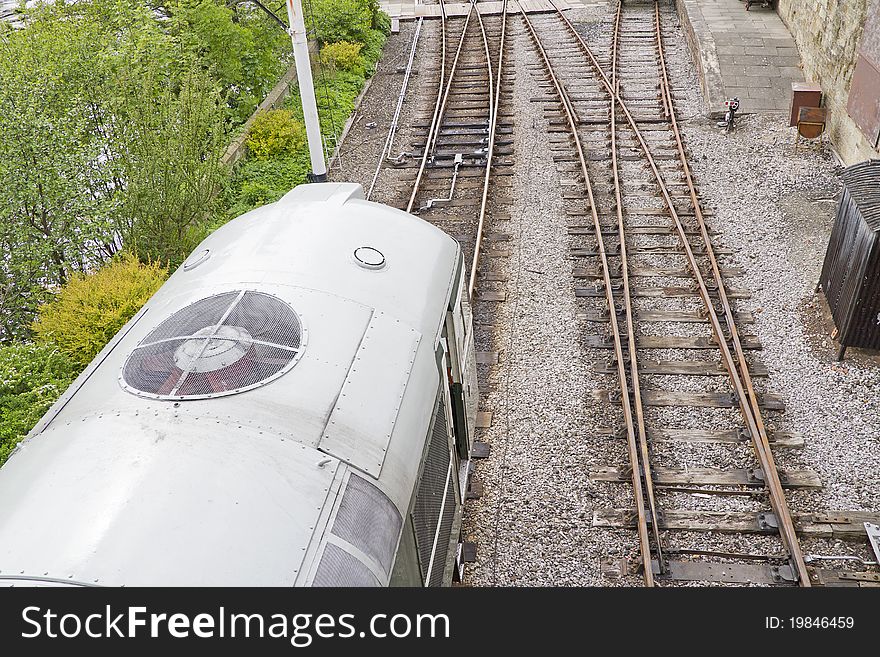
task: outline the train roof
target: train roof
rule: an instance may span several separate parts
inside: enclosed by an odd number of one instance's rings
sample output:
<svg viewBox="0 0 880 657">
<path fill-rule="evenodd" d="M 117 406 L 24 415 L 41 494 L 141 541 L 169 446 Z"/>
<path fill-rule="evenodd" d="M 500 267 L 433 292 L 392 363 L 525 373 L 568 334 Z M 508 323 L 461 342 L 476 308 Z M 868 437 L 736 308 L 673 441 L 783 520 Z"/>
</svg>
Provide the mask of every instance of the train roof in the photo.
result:
<svg viewBox="0 0 880 657">
<path fill-rule="evenodd" d="M 0 581 L 8 577 L 116 585 L 183 584 L 301 584 L 335 498 L 355 469 L 406 513 L 439 383 L 435 355 L 436 342 L 461 265 L 458 243 L 433 226 L 403 212 L 363 200 L 359 185 L 322 184 L 299 186 L 276 203 L 251 211 L 211 234 L 95 360 L 0 470 L 0 549 Z M 264 359 L 258 366 L 215 368 L 242 353 L 261 347 Z M 185 371 L 174 383 L 162 382 L 168 362 Z M 204 322 L 229 325 L 228 333 L 204 335 Z M 186 380 L 199 382 L 191 395 Z"/>
</svg>

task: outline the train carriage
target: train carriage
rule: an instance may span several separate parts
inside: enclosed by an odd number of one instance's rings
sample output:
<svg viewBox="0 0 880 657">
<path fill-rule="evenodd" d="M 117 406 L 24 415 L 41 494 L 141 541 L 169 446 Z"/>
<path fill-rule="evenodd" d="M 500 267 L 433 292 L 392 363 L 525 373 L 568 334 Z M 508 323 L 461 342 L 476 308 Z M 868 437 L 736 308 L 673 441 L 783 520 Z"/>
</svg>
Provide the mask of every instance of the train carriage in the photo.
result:
<svg viewBox="0 0 880 657">
<path fill-rule="evenodd" d="M 473 340 L 461 250 L 456 242 L 437 228 L 404 212 L 366 201 L 358 184 L 300 185 L 276 203 L 251 211 L 211 234 L 86 369 L 0 469 L 0 581 L 7 584 L 372 586 L 387 585 L 449 585 L 455 572 L 462 499 L 473 438 L 477 396 Z"/>
</svg>

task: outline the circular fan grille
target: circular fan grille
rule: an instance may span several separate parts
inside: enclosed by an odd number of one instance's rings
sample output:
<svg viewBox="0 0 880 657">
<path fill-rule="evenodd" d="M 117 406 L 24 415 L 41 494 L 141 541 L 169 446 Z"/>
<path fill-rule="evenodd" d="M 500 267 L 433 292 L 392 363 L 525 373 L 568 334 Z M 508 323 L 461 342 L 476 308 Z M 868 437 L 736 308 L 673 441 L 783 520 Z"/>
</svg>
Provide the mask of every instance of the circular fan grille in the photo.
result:
<svg viewBox="0 0 880 657">
<path fill-rule="evenodd" d="M 124 387 L 137 394 L 164 399 L 207 398 L 244 391 L 261 385 L 281 375 L 295 364 L 305 347 L 305 331 L 298 316 L 289 305 L 274 296 L 254 291 L 235 291 L 208 297 L 179 310 L 160 324 L 143 339 L 126 360 L 121 376 Z"/>
</svg>

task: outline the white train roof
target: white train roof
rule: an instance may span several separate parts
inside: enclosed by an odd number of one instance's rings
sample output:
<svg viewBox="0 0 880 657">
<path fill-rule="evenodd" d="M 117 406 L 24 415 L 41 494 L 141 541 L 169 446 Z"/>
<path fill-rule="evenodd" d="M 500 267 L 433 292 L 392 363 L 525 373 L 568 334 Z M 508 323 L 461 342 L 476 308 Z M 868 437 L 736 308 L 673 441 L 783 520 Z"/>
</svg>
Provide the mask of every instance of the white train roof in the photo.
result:
<svg viewBox="0 0 880 657">
<path fill-rule="evenodd" d="M 458 251 L 458 245 L 441 230 L 404 212 L 363 200 L 360 185 L 337 183 L 298 186 L 276 203 L 250 212 L 218 229 L 197 248 L 188 262 L 197 261 L 205 250 L 210 251 L 210 258 L 190 271 L 179 269 L 163 288 L 160 295 L 173 295 L 180 289 L 191 290 L 195 279 L 208 285 L 226 283 L 233 288 L 245 281 L 283 283 L 332 294 L 393 315 L 420 331 L 435 330 L 436 300 L 447 292 L 450 266 L 454 266 Z M 355 251 L 366 264 L 378 261 L 374 248 L 384 257 L 384 267 L 373 270 L 358 264 Z"/>
<path fill-rule="evenodd" d="M 359 185 L 322 184 L 299 186 L 278 202 L 237 218 L 208 237 L 60 400 L 0 471 L 0 570 L 0 575 L 105 584 L 301 584 L 333 502 L 350 467 L 366 473 L 405 515 L 414 483 L 439 381 L 434 349 L 458 267 L 459 246 L 439 229 L 400 211 L 363 200 Z M 225 324 L 222 332 L 204 336 L 186 314 L 196 310 Z M 256 345 L 263 351 L 259 364 L 213 371 Z M 267 316 L 277 324 L 293 317 L 295 326 L 265 328 Z"/>
</svg>

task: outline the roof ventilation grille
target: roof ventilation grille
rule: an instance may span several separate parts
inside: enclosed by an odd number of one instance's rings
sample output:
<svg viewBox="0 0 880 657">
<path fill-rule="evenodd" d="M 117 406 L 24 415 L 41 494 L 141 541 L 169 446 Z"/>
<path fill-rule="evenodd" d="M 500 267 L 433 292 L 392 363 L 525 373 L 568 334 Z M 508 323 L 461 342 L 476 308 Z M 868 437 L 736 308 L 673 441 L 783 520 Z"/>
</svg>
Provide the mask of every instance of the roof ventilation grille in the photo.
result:
<svg viewBox="0 0 880 657">
<path fill-rule="evenodd" d="M 306 332 L 299 317 L 287 303 L 269 294 L 244 290 L 219 294 L 198 301 L 176 312 L 161 323 L 143 339 L 128 357 L 122 369 L 121 377 L 123 386 L 134 394 L 161 399 L 189 399 L 208 398 L 240 392 L 266 384 L 291 368 L 301 356 L 305 345 Z"/>
</svg>

